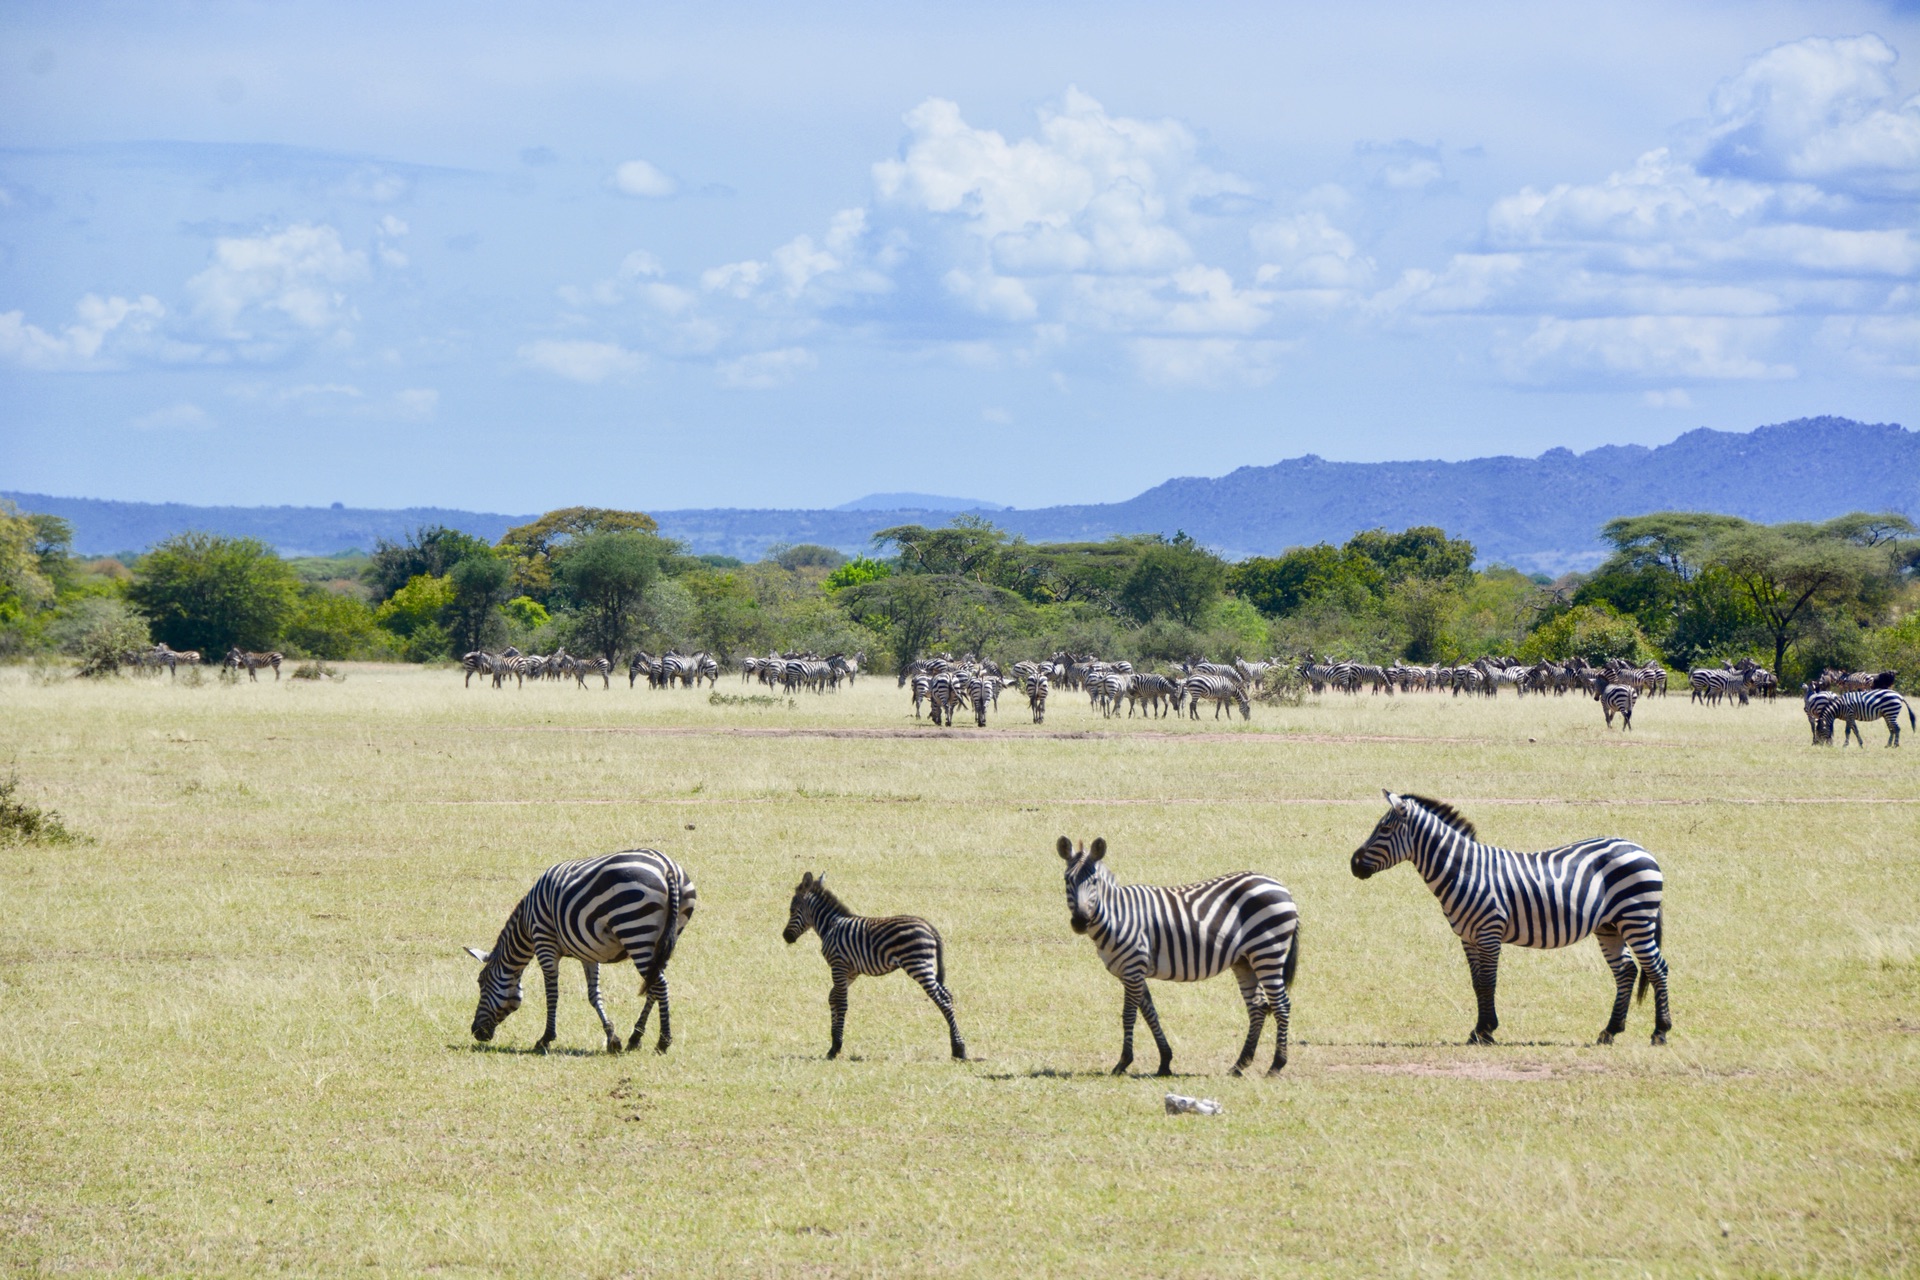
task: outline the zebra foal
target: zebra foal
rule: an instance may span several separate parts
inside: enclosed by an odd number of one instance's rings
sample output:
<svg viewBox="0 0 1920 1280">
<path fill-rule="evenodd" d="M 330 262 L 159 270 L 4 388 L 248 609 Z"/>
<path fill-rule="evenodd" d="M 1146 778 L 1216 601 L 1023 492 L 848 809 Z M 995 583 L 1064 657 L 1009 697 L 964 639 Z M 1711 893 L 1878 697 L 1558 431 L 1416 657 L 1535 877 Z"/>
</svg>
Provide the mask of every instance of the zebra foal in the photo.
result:
<svg viewBox="0 0 1920 1280">
<path fill-rule="evenodd" d="M 1638 970 L 1640 998 L 1651 984 L 1657 993 L 1653 1045 L 1665 1044 L 1671 1025 L 1668 997 L 1668 967 L 1661 953 L 1663 876 L 1651 853 L 1624 839 L 1601 837 L 1541 852 L 1514 852 L 1479 842 L 1474 826 L 1446 804 L 1413 795 L 1388 793 L 1388 811 L 1350 861 L 1353 876 L 1363 880 L 1401 861 L 1412 861 L 1439 902 L 1453 931 L 1462 941 L 1478 1003 L 1478 1018 L 1468 1043 L 1491 1044 L 1498 1022 L 1494 999 L 1502 944 L 1548 949 L 1566 946 L 1593 934 L 1616 981 L 1616 1000 L 1597 1042 L 1605 1045 L 1624 1029 Z"/>
<path fill-rule="evenodd" d="M 1136 1014 L 1143 1014 L 1161 1055 L 1157 1075 L 1171 1075 L 1172 1048 L 1162 1031 L 1147 980 L 1200 981 L 1232 969 L 1249 1014 L 1249 1032 L 1232 1072 L 1240 1075 L 1253 1060 L 1266 1017 L 1271 1014 L 1276 1028 L 1275 1052 L 1268 1074 L 1281 1072 L 1287 1061 L 1290 997 L 1298 960 L 1298 914 L 1290 893 L 1273 878 L 1246 871 L 1180 887 L 1122 885 L 1105 866 L 1106 841 L 1096 837 L 1090 850 L 1062 835 L 1055 846 L 1063 862 L 1071 928 L 1092 940 L 1103 964 L 1124 985 L 1122 1055 L 1112 1074 L 1124 1074 L 1133 1061 L 1133 1036 Z"/>
<path fill-rule="evenodd" d="M 944 1016 L 950 1032 L 951 1057 L 964 1061 L 967 1050 L 956 1023 L 952 998 L 944 983 L 944 947 L 938 931 L 929 922 L 916 916 L 864 917 L 854 914 L 824 883 L 824 878 L 807 871 L 795 889 L 783 938 L 791 946 L 811 928 L 820 937 L 822 954 L 830 966 L 833 984 L 829 995 L 832 1040 L 827 1059 L 836 1059 L 842 1050 L 848 991 L 856 976 L 883 976 L 902 969 L 917 982 Z"/>
<path fill-rule="evenodd" d="M 666 965 L 696 906 L 696 889 L 683 868 L 655 850 L 635 849 L 558 864 L 545 871 L 513 911 L 489 953 L 466 947 L 468 953 L 482 962 L 479 999 L 471 1029 L 476 1040 L 490 1042 L 499 1024 L 522 1005 L 521 976 L 529 962 L 537 960 L 543 972 L 547 1002 L 547 1024 L 534 1050 L 543 1054 L 556 1036 L 559 961 L 563 956 L 580 960 L 585 974 L 588 999 L 602 1023 L 608 1053 L 618 1053 L 622 1047 L 600 997 L 599 965 L 630 959 L 640 973 L 645 1002 L 625 1047 L 637 1048 L 656 1000 L 661 1011 L 656 1051 L 664 1054 L 672 1043 Z"/>
</svg>

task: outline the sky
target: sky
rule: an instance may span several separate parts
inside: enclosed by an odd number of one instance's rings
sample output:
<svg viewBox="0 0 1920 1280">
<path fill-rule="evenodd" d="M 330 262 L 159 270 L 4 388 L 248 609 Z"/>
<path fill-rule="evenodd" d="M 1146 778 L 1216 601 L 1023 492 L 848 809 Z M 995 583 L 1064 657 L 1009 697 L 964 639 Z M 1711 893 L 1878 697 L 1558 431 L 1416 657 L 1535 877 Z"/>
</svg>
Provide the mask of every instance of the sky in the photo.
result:
<svg viewBox="0 0 1920 1280">
<path fill-rule="evenodd" d="M 957 494 L 1021 506 L 1121 500 L 1174 475 L 1210 475 L 1308 453 L 1344 460 L 1464 457 L 1664 441 L 1698 426 L 1732 430 L 1822 413 L 1920 425 L 1920 3 L 1750 2 L 979 5 L 52 3 L 13 0 L 0 11 L 0 490 L 203 504 L 433 505 L 519 513 L 570 505 L 828 507 L 876 490 Z"/>
</svg>

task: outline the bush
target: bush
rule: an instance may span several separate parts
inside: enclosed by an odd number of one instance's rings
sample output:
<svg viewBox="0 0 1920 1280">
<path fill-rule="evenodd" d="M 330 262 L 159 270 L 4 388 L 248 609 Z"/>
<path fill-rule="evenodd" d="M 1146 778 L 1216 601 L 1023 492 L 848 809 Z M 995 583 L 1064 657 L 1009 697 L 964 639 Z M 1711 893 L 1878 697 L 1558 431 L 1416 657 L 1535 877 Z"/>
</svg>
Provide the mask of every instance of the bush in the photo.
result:
<svg viewBox="0 0 1920 1280">
<path fill-rule="evenodd" d="M 415 663 L 423 663 L 447 659 L 451 656 L 453 648 L 452 638 L 445 628 L 435 621 L 419 625 L 400 643 L 400 653 L 404 661 Z"/>
<path fill-rule="evenodd" d="M 1541 625 L 1520 645 L 1517 656 L 1528 663 L 1544 660 L 1562 661 L 1577 657 L 1596 661 L 1612 658 L 1620 658 L 1633 663 L 1644 663 L 1651 655 L 1652 647 L 1633 619 L 1619 614 L 1606 604 L 1578 605 Z"/>
<path fill-rule="evenodd" d="M 891 566 L 884 561 L 863 557 L 857 557 L 840 565 L 823 580 L 822 587 L 830 593 L 841 589 L 887 578 L 892 574 Z"/>
<path fill-rule="evenodd" d="M 96 611 L 95 621 L 79 640 L 74 653 L 82 660 L 77 675 L 90 678 L 119 674 L 137 652 L 152 647 L 152 640 L 144 619 L 130 609 L 122 607 Z"/>
<path fill-rule="evenodd" d="M 374 610 L 356 597 L 310 588 L 302 597 L 284 632 L 284 645 L 298 653 L 324 659 L 341 660 L 390 654 L 391 647 L 386 634 L 376 623 Z"/>
<path fill-rule="evenodd" d="M 137 562 L 134 581 L 127 587 L 127 598 L 147 616 L 154 636 L 176 649 L 195 649 L 213 657 L 235 646 L 256 651 L 278 644 L 285 624 L 295 610 L 300 585 L 295 574 L 271 549 L 257 540 L 191 532 L 165 540 Z"/>
<path fill-rule="evenodd" d="M 63 844 L 75 842 L 78 838 L 66 826 L 58 814 L 27 803 L 17 797 L 18 775 L 10 775 L 0 782 L 0 844 L 20 843 Z"/>
</svg>

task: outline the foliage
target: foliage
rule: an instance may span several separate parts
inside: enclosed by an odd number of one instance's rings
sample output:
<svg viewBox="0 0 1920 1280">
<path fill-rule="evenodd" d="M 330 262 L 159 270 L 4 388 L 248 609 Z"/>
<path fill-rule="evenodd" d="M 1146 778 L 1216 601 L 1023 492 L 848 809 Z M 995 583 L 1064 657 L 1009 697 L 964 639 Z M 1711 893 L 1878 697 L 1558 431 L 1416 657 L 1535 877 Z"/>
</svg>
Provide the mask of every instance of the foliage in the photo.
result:
<svg viewBox="0 0 1920 1280">
<path fill-rule="evenodd" d="M 551 621 L 551 615 L 545 606 L 529 597 L 522 595 L 507 601 L 502 607 L 503 612 L 510 621 L 519 627 L 530 630 L 546 626 Z"/>
<path fill-rule="evenodd" d="M 815 544 L 799 544 L 781 549 L 770 557 L 780 567 L 791 570 L 814 569 L 835 570 L 848 562 L 849 557 L 836 549 Z"/>
<path fill-rule="evenodd" d="M 491 550 L 483 540 L 443 526 L 423 526 L 399 544 L 380 539 L 363 572 L 376 603 L 384 602 L 416 577 L 444 577 L 461 561 L 475 554 L 485 554 Z"/>
<path fill-rule="evenodd" d="M 454 653 L 465 653 L 497 643 L 505 624 L 498 607 L 505 601 L 513 574 L 512 564 L 483 549 L 460 560 L 447 576 L 453 594 L 443 616 L 443 623 L 451 634 Z"/>
<path fill-rule="evenodd" d="M 380 656 L 390 651 L 386 632 L 377 624 L 375 611 L 356 596 L 310 586 L 303 592 L 283 634 L 282 644 L 293 652 L 323 659 L 340 660 Z"/>
<path fill-rule="evenodd" d="M 1920 695 L 1920 608 L 1912 608 L 1894 624 L 1871 633 L 1867 638 L 1868 645 L 1867 666 L 1875 670 L 1893 670 L 1899 673 L 1895 686 L 1911 698 Z"/>
<path fill-rule="evenodd" d="M 145 618 L 119 601 L 102 601 L 104 607 L 91 610 L 92 620 L 86 631 L 80 635 L 72 652 L 81 660 L 78 674 L 83 677 L 97 677 L 117 674 L 127 666 L 135 653 L 151 647 L 152 641 Z"/>
<path fill-rule="evenodd" d="M 67 828 L 59 814 L 28 803 L 18 796 L 19 780 L 17 774 L 10 773 L 0 784 L 0 844 L 41 844 L 54 845 L 75 843 L 78 837 Z"/>
<path fill-rule="evenodd" d="M 259 540 L 188 531 L 163 541 L 138 560 L 126 597 L 147 616 L 155 637 L 176 649 L 197 649 L 209 655 L 223 654 L 233 646 L 260 651 L 276 644 L 299 599 L 299 582 L 283 560 Z"/>
<path fill-rule="evenodd" d="M 1137 621 L 1145 622 L 1167 616 L 1187 627 L 1194 627 L 1226 589 L 1229 568 L 1223 560 L 1198 545 L 1191 537 L 1180 531 L 1173 539 L 1147 546 L 1121 589 L 1121 602 Z"/>
<path fill-rule="evenodd" d="M 495 548 L 513 567 L 512 590 L 551 607 L 559 561 L 570 546 L 597 535 L 621 533 L 656 534 L 659 524 L 646 513 L 591 507 L 571 507 L 550 511 L 529 524 L 508 529 Z"/>
<path fill-rule="evenodd" d="M 876 546 L 894 545 L 897 549 L 899 565 L 902 573 L 971 578 L 985 582 L 995 582 L 1007 568 L 1004 562 L 1009 541 L 1007 535 L 984 518 L 971 514 L 958 516 L 945 528 L 931 529 L 916 525 L 897 526 L 874 533 L 872 540 Z"/>
<path fill-rule="evenodd" d="M 883 561 L 862 556 L 847 560 L 834 569 L 823 580 L 822 585 L 825 590 L 832 592 L 889 577 L 892 571 L 891 566 Z"/>
<path fill-rule="evenodd" d="M 1384 583 L 1393 584 L 1409 579 L 1463 584 L 1472 576 L 1475 548 L 1469 540 L 1448 538 L 1440 528 L 1432 526 L 1415 526 L 1394 534 L 1378 528 L 1357 533 L 1342 547 L 1347 554 L 1363 557 L 1377 568 Z"/>
<path fill-rule="evenodd" d="M 379 607 L 374 616 L 377 624 L 395 636 L 406 639 L 429 627 L 437 628 L 440 636 L 448 635 L 441 621 L 454 601 L 454 585 L 448 576 L 417 575 L 396 591 Z"/>
<path fill-rule="evenodd" d="M 52 516 L 21 514 L 11 502 L 0 501 L 0 625 L 15 624 L 52 604 L 57 594 L 55 565 L 65 560 L 64 550 L 70 543 L 70 532 L 65 522 Z"/>
<path fill-rule="evenodd" d="M 1234 594 L 1270 616 L 1283 617 L 1296 613 L 1314 601 L 1331 596 L 1351 611 L 1367 607 L 1370 598 L 1383 591 L 1386 581 L 1377 563 L 1361 553 L 1323 543 L 1290 550 L 1279 557 L 1253 557 L 1233 568 L 1228 585 Z"/>
<path fill-rule="evenodd" d="M 1604 604 L 1575 606 L 1537 627 L 1518 648 L 1517 656 L 1528 662 L 1582 658 L 1597 663 L 1613 657 L 1637 664 L 1645 662 L 1652 653 L 1652 647 L 1633 619 L 1616 613 Z"/>
<path fill-rule="evenodd" d="M 643 622 L 642 607 L 648 589 L 662 574 L 662 561 L 673 551 L 672 544 L 649 533 L 635 530 L 620 532 L 598 532 L 578 536 L 558 557 L 554 590 L 576 610 L 571 632 L 586 652 L 616 660 L 631 646 Z"/>
</svg>

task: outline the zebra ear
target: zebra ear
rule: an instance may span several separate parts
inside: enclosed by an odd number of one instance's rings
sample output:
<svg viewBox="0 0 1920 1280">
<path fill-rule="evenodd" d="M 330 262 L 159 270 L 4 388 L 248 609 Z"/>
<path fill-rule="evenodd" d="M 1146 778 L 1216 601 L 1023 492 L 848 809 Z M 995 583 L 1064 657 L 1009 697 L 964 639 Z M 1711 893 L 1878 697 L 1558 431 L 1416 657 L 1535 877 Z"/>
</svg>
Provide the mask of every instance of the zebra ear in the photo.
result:
<svg viewBox="0 0 1920 1280">
<path fill-rule="evenodd" d="M 1097 862 L 1103 858 L 1107 850 L 1106 842 L 1103 837 L 1096 837 L 1092 844 L 1090 852 L 1092 861 Z"/>
<path fill-rule="evenodd" d="M 1382 788 L 1383 794 L 1387 800 L 1391 808 L 1399 808 L 1401 804 L 1401 798 L 1388 789 Z"/>
<path fill-rule="evenodd" d="M 1056 849 L 1058 854 L 1062 859 L 1070 862 L 1073 857 L 1073 845 L 1069 837 L 1063 835 L 1056 841 Z"/>
<path fill-rule="evenodd" d="M 487 961 L 490 954 L 471 947 L 465 947 L 464 950 L 475 959 L 483 963 Z"/>
</svg>

